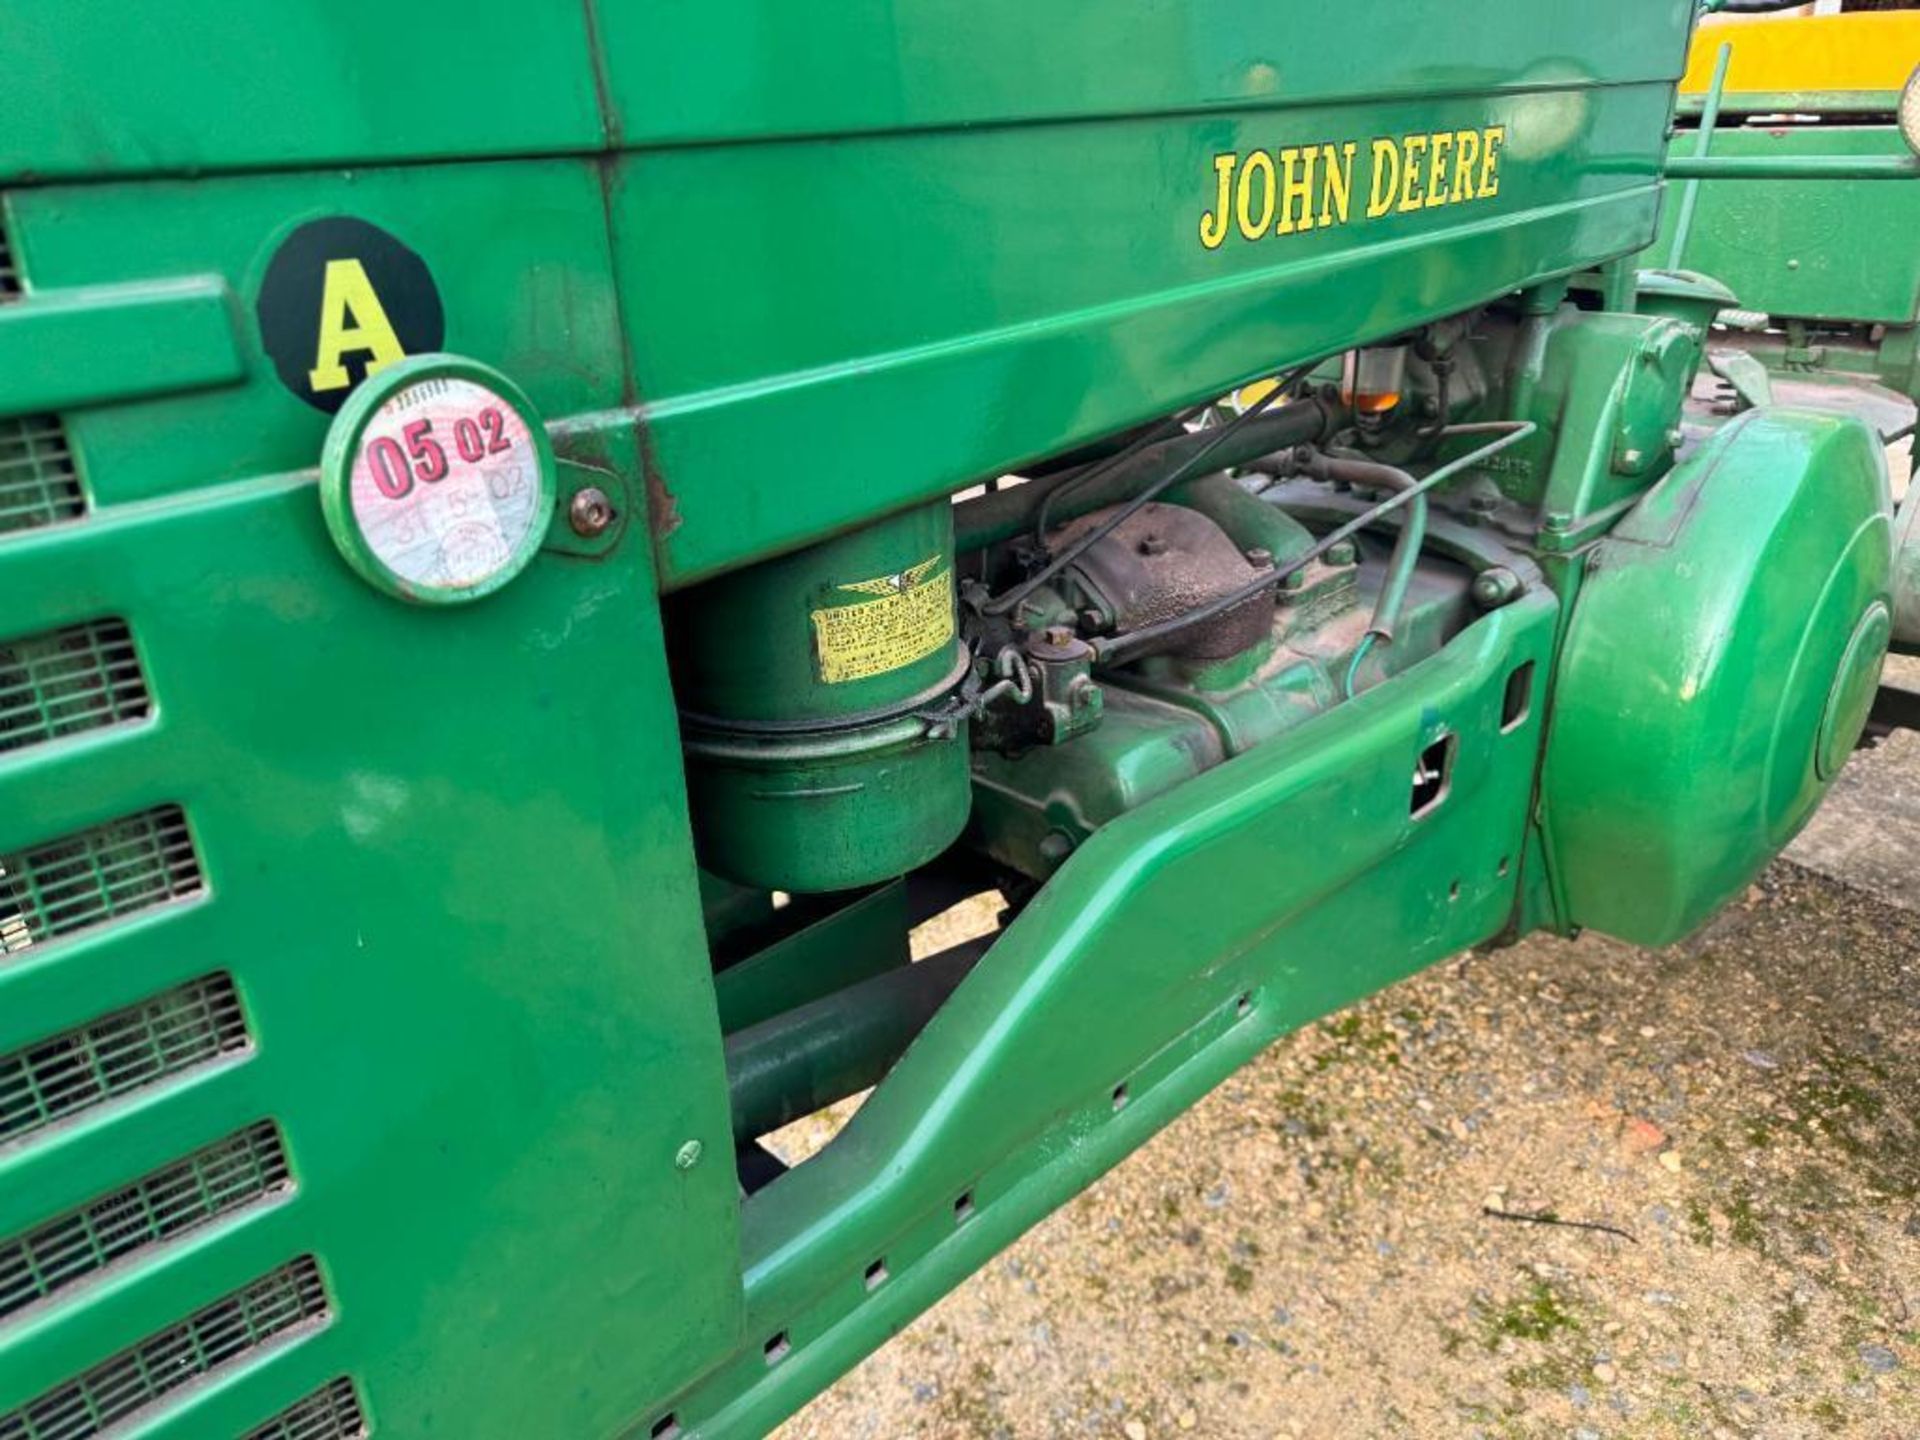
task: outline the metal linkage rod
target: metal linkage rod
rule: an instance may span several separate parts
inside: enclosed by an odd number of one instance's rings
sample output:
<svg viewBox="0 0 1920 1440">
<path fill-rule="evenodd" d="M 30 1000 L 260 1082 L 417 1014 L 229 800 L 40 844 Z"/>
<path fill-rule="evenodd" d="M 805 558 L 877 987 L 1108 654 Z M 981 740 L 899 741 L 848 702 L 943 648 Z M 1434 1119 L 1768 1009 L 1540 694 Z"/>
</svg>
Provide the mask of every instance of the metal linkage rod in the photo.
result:
<svg viewBox="0 0 1920 1440">
<path fill-rule="evenodd" d="M 1699 126 L 1694 152 L 1696 159 L 1708 156 L 1717 124 L 1733 50 L 1732 42 L 1721 43 Z M 1682 194 L 1667 266 L 1676 270 L 1681 268 L 1697 205 L 1699 180 L 1695 179 L 1687 182 Z"/>
<path fill-rule="evenodd" d="M 1703 156 L 1669 156 L 1663 171 L 1669 179 L 1767 179 L 1894 180 L 1920 178 L 1920 156 L 1771 156 L 1707 155 Z"/>
</svg>

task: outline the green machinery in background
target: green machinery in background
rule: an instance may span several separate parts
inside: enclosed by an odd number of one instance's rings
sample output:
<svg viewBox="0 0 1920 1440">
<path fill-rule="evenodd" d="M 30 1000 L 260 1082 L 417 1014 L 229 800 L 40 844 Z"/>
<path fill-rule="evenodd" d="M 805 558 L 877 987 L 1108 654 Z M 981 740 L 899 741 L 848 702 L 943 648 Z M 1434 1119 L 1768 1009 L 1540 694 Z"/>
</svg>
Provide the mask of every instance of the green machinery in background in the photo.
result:
<svg viewBox="0 0 1920 1440">
<path fill-rule="evenodd" d="M 1709 274 L 1725 287 L 1710 359 L 1737 409 L 1770 402 L 1775 378 L 1847 386 L 1879 385 L 1920 402 L 1920 185 L 1835 185 L 1829 176 L 1911 168 L 1920 142 L 1920 9 L 1780 18 L 1757 24 L 1707 24 L 1697 30 L 1680 98 L 1681 128 L 1672 153 L 1706 172 L 1731 176 L 1720 184 L 1684 181 L 1679 204 L 1667 207 L 1651 255 L 1656 263 Z M 1893 625 L 1895 648 L 1920 654 L 1920 496 L 1902 503 L 1896 525 L 1896 569 L 1906 577 Z M 1920 727 L 1920 696 L 1890 685 L 1875 708 L 1875 726 Z"/>
<path fill-rule="evenodd" d="M 10 75 L 0 94 L 0 1439 L 745 1436 L 762 1433 L 1278 1035 L 1461 948 L 1587 925 L 1650 944 L 1685 934 L 1742 887 L 1815 806 L 1865 721 L 1896 601 L 1882 448 L 1858 421 L 1759 405 L 1697 441 L 1678 429 L 1713 304 L 1573 282 L 1651 241 L 1692 10 L 1684 0 L 1477 8 L 1408 0 L 1290 13 L 1242 0 L 1144 8 L 1035 3 L 705 6 L 608 0 L 562 10 L 509 0 L 135 6 L 1 6 Z M 758 1142 L 780 1124 L 875 1086 L 828 1148 L 789 1169 Z M 910 963 L 911 926 L 982 892 L 1002 909 L 995 933 Z"/>
<path fill-rule="evenodd" d="M 1726 176 L 1717 185 L 1686 181 L 1678 189 L 1680 203 L 1666 207 L 1652 254 L 1655 263 L 1707 273 L 1731 289 L 1728 337 L 1776 374 L 1871 379 L 1905 395 L 1920 397 L 1920 247 L 1911 242 L 1920 220 L 1920 186 L 1836 184 L 1828 176 L 1913 165 L 1912 147 L 1920 140 L 1920 85 L 1908 92 L 1903 135 L 1902 94 L 1920 68 L 1920 10 L 1779 17 L 1760 23 L 1702 25 L 1682 87 L 1675 157 Z"/>
</svg>

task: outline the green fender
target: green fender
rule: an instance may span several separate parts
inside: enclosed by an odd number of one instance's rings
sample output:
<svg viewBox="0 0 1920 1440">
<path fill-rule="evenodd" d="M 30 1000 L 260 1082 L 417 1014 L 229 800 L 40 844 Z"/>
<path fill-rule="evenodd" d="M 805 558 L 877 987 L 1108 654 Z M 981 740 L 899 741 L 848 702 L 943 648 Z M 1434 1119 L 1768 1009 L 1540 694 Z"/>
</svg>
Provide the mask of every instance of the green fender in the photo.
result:
<svg viewBox="0 0 1920 1440">
<path fill-rule="evenodd" d="M 1894 597 L 1894 641 L 1910 650 L 1920 646 L 1920 486 L 1911 486 L 1899 509 L 1895 527 L 1896 533 Z"/>
<path fill-rule="evenodd" d="M 1804 823 L 1861 734 L 1890 637 L 1891 513 L 1884 453 L 1870 430 L 1855 418 L 1764 407 L 1730 424 L 1665 477 L 1587 557 L 1587 573 L 1566 633 L 1542 778 L 1541 805 L 1557 899 L 1565 921 L 1650 946 L 1685 936 L 1743 888 Z"/>
</svg>

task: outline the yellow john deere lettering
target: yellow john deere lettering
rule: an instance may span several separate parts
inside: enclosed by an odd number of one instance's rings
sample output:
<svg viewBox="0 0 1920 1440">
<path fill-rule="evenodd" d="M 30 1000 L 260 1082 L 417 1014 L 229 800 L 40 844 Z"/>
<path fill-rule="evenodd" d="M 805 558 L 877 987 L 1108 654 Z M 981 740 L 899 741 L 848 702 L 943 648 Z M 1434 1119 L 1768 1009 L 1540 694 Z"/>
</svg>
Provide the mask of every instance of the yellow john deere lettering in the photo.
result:
<svg viewBox="0 0 1920 1440">
<path fill-rule="evenodd" d="M 1363 155 L 1368 172 L 1362 188 L 1367 198 L 1362 220 L 1490 199 L 1500 192 L 1500 163 L 1507 138 L 1505 125 L 1372 139 L 1364 149 L 1357 140 L 1216 154 L 1212 159 L 1214 204 L 1199 217 L 1199 238 L 1205 249 L 1218 249 L 1233 230 L 1249 241 L 1353 223 L 1355 167 Z"/>
</svg>

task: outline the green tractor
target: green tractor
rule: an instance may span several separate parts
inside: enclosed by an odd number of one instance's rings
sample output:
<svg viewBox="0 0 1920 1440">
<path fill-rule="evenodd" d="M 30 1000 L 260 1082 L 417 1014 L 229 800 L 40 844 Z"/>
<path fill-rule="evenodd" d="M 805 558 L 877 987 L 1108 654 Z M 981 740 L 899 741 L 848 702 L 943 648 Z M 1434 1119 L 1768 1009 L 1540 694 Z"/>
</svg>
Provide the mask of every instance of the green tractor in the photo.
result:
<svg viewBox="0 0 1920 1440">
<path fill-rule="evenodd" d="M 1687 934 L 1742 888 L 1810 815 L 1864 727 L 1899 604 L 1883 446 L 1859 420 L 1759 403 L 1701 436 L 1681 425 L 1716 306 L 1696 293 L 1639 298 L 1631 269 L 1660 226 L 1691 3 L 1483 7 L 1079 6 L 1044 0 L 706 5 L 640 0 L 30 6 L 9 0 L 0 120 L 0 1440 L 729 1437 L 761 1435 L 1281 1034 L 1464 948 L 1587 926 L 1649 945 Z M 790 1165 L 761 1142 L 785 1123 L 872 1090 L 830 1145 Z M 991 933 L 916 957 L 915 925 L 987 894 Z"/>
</svg>

